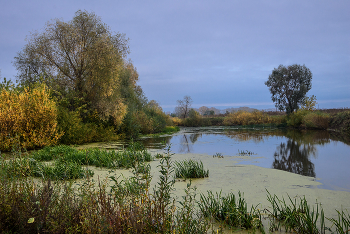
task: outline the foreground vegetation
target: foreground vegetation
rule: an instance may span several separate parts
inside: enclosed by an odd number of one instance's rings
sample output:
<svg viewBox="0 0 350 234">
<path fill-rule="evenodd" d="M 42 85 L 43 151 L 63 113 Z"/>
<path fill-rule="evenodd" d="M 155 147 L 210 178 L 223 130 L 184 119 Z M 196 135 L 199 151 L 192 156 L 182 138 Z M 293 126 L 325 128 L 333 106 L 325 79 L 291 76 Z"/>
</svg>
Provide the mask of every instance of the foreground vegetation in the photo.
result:
<svg viewBox="0 0 350 234">
<path fill-rule="evenodd" d="M 242 193 L 223 195 L 219 193 L 214 194 L 210 191 L 205 194 L 201 194 L 198 201 L 196 191 L 189 182 L 182 199 L 176 200 L 172 196 L 175 172 L 169 146 L 160 159 L 159 169 L 160 175 L 156 186 L 152 189 L 150 185 L 151 179 L 150 168 L 145 159 L 139 155 L 148 155 L 141 146 L 137 144 L 120 153 L 127 156 L 129 162 L 123 165 L 129 165 L 133 172 L 133 177 L 120 179 L 111 175 L 107 178 L 94 181 L 88 175 L 76 185 L 73 180 L 69 180 L 56 177 L 52 178 L 43 177 L 39 180 L 34 180 L 31 173 L 18 173 L 14 176 L 9 176 L 13 171 L 36 170 L 34 168 L 18 165 L 10 170 L 6 166 L 9 161 L 2 159 L 0 163 L 0 228 L 3 233 L 152 233 L 214 233 L 223 232 L 225 228 L 242 229 L 247 229 L 253 232 L 262 232 L 282 229 L 302 233 L 324 233 L 325 231 L 341 233 L 350 233 L 350 214 L 346 211 L 338 211 L 338 219 L 327 219 L 332 223 L 332 227 L 325 227 L 325 214 L 320 206 L 310 207 L 304 198 L 286 201 L 268 193 L 267 199 L 271 204 L 271 210 L 261 211 L 254 206 L 249 209 Z M 63 159 L 75 161 L 82 165 L 89 161 L 97 165 L 110 168 L 121 167 L 107 162 L 105 157 L 108 153 L 110 158 L 117 158 L 115 153 L 95 149 L 80 151 L 64 146 L 46 148 L 33 154 L 20 156 L 15 152 L 13 157 L 31 158 L 38 161 Z M 262 216 L 267 213 L 271 221 L 269 227 L 263 227 Z M 83 159 L 82 155 L 86 155 L 87 159 Z"/>
</svg>

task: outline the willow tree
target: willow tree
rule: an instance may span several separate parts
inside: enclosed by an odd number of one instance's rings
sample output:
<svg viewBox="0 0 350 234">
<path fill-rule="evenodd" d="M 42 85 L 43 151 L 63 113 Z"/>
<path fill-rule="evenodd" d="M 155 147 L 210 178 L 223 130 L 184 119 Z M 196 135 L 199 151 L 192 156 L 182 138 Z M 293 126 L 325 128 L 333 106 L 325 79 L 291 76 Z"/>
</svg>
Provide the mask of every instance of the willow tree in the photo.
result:
<svg viewBox="0 0 350 234">
<path fill-rule="evenodd" d="M 18 71 L 18 81 L 24 85 L 29 85 L 36 82 L 45 82 L 50 88 L 67 97 L 69 96 L 70 108 L 74 110 L 74 100 L 80 100 L 91 111 L 97 113 L 101 119 L 107 119 L 111 117 L 116 123 L 120 123 L 126 111 L 126 107 L 122 100 L 120 92 L 121 87 L 119 75 L 121 71 L 125 68 L 125 58 L 129 51 L 128 45 L 128 41 L 123 34 L 118 33 L 114 34 L 110 31 L 108 26 L 101 21 L 95 14 L 84 11 L 78 11 L 70 22 L 64 22 L 58 19 L 48 22 L 42 32 L 37 32 L 31 33 L 27 39 L 27 43 L 21 52 L 18 53 L 14 63 Z"/>
<path fill-rule="evenodd" d="M 303 66 L 296 64 L 286 67 L 281 65 L 273 70 L 268 79 L 265 83 L 269 88 L 272 95 L 272 101 L 275 102 L 275 106 L 280 110 L 286 110 L 287 113 L 291 113 L 298 109 L 304 102 L 306 94 L 311 88 L 312 73 L 304 64 Z"/>
</svg>

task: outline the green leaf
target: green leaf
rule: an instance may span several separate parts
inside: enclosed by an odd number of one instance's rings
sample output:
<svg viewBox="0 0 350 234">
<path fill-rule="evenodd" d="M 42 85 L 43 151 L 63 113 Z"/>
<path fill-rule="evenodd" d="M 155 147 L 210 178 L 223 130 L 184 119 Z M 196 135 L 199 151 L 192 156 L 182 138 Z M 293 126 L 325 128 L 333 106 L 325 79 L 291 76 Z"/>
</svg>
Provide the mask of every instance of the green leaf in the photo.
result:
<svg viewBox="0 0 350 234">
<path fill-rule="evenodd" d="M 35 219 L 36 218 L 30 218 L 28 221 L 28 223 L 34 223 Z"/>
</svg>

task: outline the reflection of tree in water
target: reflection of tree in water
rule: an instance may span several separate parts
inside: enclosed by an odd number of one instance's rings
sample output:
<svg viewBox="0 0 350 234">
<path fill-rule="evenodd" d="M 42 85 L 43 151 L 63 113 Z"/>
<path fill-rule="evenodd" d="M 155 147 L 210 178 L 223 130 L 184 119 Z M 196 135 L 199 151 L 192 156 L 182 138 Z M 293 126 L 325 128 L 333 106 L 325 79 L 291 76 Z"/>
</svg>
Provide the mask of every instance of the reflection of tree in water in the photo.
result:
<svg viewBox="0 0 350 234">
<path fill-rule="evenodd" d="M 182 138 L 180 138 L 180 147 L 179 152 L 182 153 L 191 153 L 193 150 L 192 146 L 198 139 L 198 138 L 202 136 L 202 134 L 194 133 L 196 134 L 190 134 L 188 137 L 188 134 L 184 134 Z"/>
<path fill-rule="evenodd" d="M 287 143 L 282 143 L 278 146 L 274 155 L 274 160 L 273 165 L 272 163 L 273 168 L 290 172 L 306 176 L 314 177 L 316 176 L 315 171 L 314 165 L 309 159 L 310 155 L 316 156 L 317 150 L 313 145 L 307 144 L 302 145 L 290 139 L 288 139 Z"/>
<path fill-rule="evenodd" d="M 253 141 L 256 143 L 264 142 L 267 139 L 272 136 L 275 137 L 286 137 L 291 139 L 301 144 L 314 144 L 323 145 L 330 142 L 329 138 L 330 138 L 328 131 L 315 130 L 315 131 L 310 130 L 306 130 L 286 129 L 271 129 L 273 130 L 265 129 L 256 130 L 252 129 L 233 129 L 228 131 L 224 131 L 226 136 L 237 141 Z"/>
<path fill-rule="evenodd" d="M 225 134 L 228 137 L 237 141 L 254 141 L 255 143 L 264 142 L 264 140 L 269 138 L 271 136 L 284 136 L 284 134 L 283 132 L 279 130 L 271 131 L 261 131 L 257 130 L 241 129 L 237 129 L 239 130 L 234 130 L 226 131 Z"/>
<path fill-rule="evenodd" d="M 139 139 L 138 141 L 142 142 L 143 145 L 147 148 L 155 148 L 159 149 L 164 148 L 164 143 L 166 144 L 170 144 L 170 140 L 172 139 L 172 136 L 167 136 L 165 137 L 159 137 L 153 138 L 155 137 L 143 138 Z"/>
</svg>

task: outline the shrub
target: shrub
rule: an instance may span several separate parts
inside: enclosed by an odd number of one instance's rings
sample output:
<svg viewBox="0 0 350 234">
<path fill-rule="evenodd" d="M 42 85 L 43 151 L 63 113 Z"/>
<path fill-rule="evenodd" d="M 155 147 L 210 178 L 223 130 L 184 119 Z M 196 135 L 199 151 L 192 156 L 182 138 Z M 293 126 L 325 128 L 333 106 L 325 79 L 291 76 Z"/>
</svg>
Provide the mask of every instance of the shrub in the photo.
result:
<svg viewBox="0 0 350 234">
<path fill-rule="evenodd" d="M 18 143 L 21 148 L 30 149 L 56 144 L 61 135 L 58 130 L 57 125 L 57 110 L 55 102 L 49 98 L 49 91 L 45 85 L 42 85 L 30 90 L 26 87 L 22 92 L 14 91 L 8 91 L 4 89 L 0 91 L 0 150 L 5 151 L 11 150 Z"/>
<path fill-rule="evenodd" d="M 176 126 L 183 126 L 183 120 L 177 117 L 172 117 L 171 119 L 173 124 Z"/>
<path fill-rule="evenodd" d="M 329 115 L 325 113 L 319 112 L 308 112 L 304 117 L 302 121 L 302 126 L 309 128 L 326 129 L 328 128 L 329 119 Z"/>
<path fill-rule="evenodd" d="M 306 110 L 299 109 L 299 110 L 291 114 L 287 117 L 287 125 L 293 127 L 300 127 L 303 122 L 304 117 L 310 112 Z"/>
<path fill-rule="evenodd" d="M 338 113 L 330 118 L 330 128 L 334 129 L 338 129 L 350 135 L 350 111 L 344 111 L 346 112 L 342 112 Z"/>
<path fill-rule="evenodd" d="M 255 111 L 251 113 L 250 112 L 242 111 L 238 111 L 230 114 L 224 119 L 223 124 L 228 126 L 233 125 L 249 125 L 264 124 L 271 123 L 272 121 L 270 117 L 265 113 L 260 111 Z"/>
</svg>

